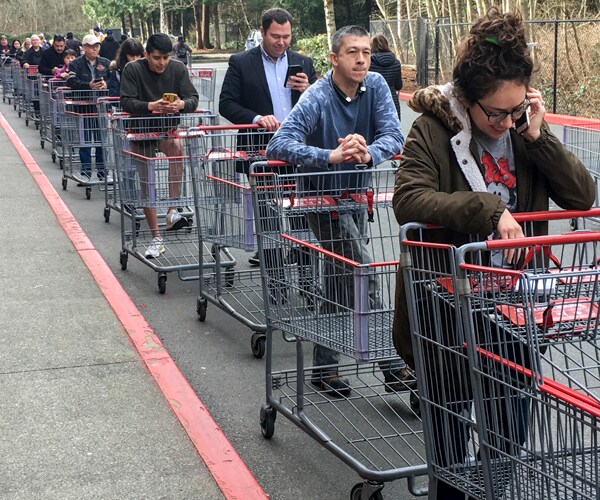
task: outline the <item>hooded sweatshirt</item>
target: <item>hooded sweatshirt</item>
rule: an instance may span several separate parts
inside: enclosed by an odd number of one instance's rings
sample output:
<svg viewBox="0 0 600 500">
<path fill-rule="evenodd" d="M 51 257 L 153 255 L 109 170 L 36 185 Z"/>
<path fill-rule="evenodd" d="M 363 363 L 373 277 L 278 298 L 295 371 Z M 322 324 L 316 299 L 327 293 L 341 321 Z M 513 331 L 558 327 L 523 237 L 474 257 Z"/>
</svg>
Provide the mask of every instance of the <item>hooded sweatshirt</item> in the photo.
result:
<svg viewBox="0 0 600 500">
<path fill-rule="evenodd" d="M 371 62 L 370 71 L 378 73 L 382 75 L 389 86 L 395 106 L 398 112 L 398 116 L 400 117 L 400 110 L 397 92 L 402 89 L 402 84 L 401 65 L 392 52 L 379 52 L 371 54 Z"/>
</svg>

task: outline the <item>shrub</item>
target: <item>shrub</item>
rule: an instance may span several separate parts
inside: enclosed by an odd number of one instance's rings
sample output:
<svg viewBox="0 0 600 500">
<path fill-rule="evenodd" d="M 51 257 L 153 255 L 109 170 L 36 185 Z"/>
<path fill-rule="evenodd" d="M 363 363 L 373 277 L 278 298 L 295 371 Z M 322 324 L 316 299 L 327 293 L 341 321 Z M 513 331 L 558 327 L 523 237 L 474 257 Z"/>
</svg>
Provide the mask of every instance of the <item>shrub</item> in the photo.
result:
<svg viewBox="0 0 600 500">
<path fill-rule="evenodd" d="M 318 76 L 321 77 L 331 68 L 331 64 L 329 60 L 329 51 L 327 39 L 327 34 L 320 34 L 310 38 L 299 39 L 296 44 L 300 52 L 312 58 Z"/>
</svg>

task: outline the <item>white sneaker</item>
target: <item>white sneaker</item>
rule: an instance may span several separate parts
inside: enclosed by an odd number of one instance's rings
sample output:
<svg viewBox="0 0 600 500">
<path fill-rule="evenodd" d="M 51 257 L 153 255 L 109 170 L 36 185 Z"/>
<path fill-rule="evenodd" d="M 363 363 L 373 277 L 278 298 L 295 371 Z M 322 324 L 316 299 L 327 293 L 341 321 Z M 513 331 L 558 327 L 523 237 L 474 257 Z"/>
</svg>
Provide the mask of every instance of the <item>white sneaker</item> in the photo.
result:
<svg viewBox="0 0 600 500">
<path fill-rule="evenodd" d="M 163 239 L 159 237 L 154 237 L 151 243 L 146 250 L 145 257 L 149 259 L 154 258 L 158 258 L 161 254 L 165 252 L 165 247 L 163 243 Z"/>
<path fill-rule="evenodd" d="M 177 210 L 173 209 L 166 215 L 166 230 L 168 231 L 177 230 L 182 228 L 187 227 L 189 222 L 187 218 L 182 216 Z"/>
</svg>

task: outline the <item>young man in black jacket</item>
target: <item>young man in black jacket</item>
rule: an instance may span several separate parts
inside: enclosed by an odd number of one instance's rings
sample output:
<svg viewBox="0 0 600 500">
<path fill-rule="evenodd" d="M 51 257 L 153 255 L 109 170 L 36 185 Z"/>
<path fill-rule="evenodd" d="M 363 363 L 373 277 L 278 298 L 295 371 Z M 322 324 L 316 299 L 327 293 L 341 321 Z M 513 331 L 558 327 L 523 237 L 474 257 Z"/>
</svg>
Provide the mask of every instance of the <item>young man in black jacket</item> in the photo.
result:
<svg viewBox="0 0 600 500">
<path fill-rule="evenodd" d="M 38 72 L 43 75 L 52 76 L 57 69 L 61 68 L 64 64 L 64 59 L 63 61 L 65 46 L 65 39 L 62 35 L 54 35 L 53 41 L 51 47 L 43 52 L 39 63 Z"/>
</svg>

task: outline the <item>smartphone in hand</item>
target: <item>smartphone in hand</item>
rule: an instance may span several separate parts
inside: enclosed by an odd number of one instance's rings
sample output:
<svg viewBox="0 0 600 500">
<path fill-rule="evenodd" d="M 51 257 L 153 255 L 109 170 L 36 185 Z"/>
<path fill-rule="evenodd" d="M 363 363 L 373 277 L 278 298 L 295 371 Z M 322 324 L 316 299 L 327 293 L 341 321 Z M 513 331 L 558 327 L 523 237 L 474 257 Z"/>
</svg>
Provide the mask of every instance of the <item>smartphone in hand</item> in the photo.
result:
<svg viewBox="0 0 600 500">
<path fill-rule="evenodd" d="M 288 83 L 289 80 L 291 76 L 294 76 L 303 71 L 303 67 L 300 65 L 289 65 L 287 71 L 284 84 L 284 87 L 287 87 Z"/>
<path fill-rule="evenodd" d="M 528 107 L 525 112 L 519 119 L 515 121 L 514 125 L 516 132 L 522 135 L 526 132 L 529 127 L 530 124 L 529 109 Z"/>
<path fill-rule="evenodd" d="M 175 102 L 176 101 L 178 97 L 177 94 L 171 93 L 164 93 L 162 99 L 171 103 Z"/>
</svg>

